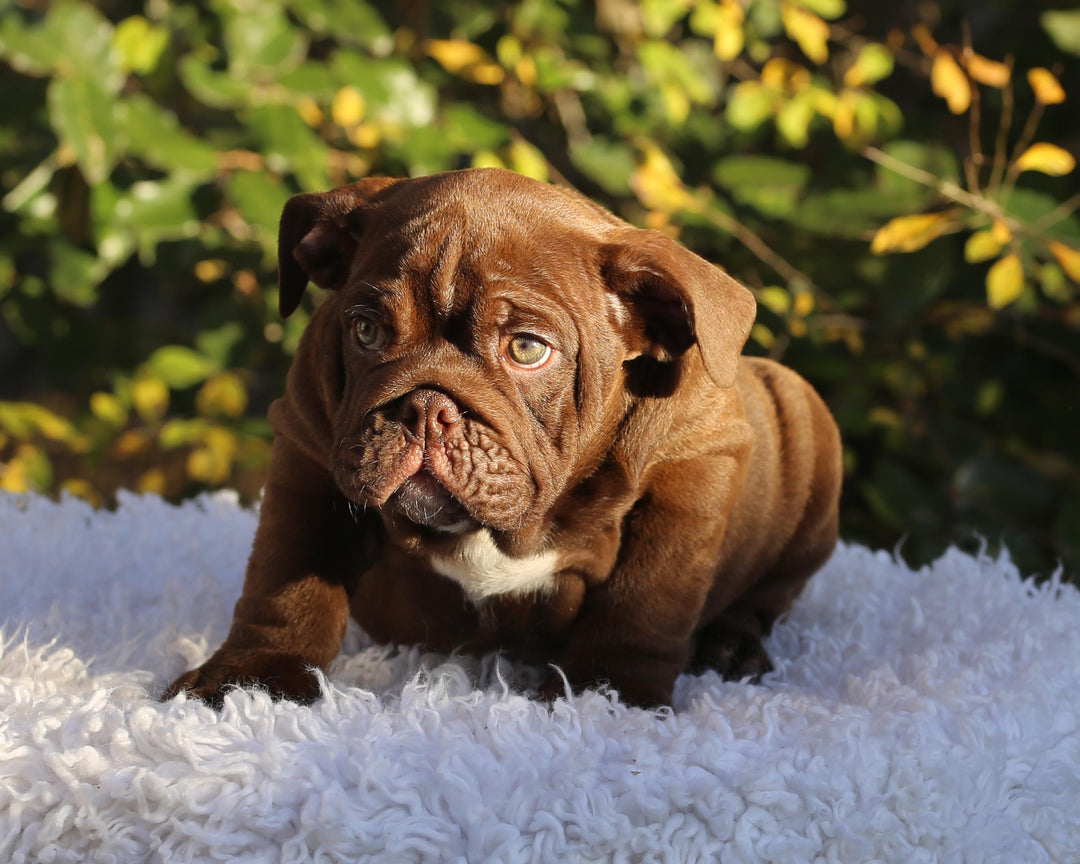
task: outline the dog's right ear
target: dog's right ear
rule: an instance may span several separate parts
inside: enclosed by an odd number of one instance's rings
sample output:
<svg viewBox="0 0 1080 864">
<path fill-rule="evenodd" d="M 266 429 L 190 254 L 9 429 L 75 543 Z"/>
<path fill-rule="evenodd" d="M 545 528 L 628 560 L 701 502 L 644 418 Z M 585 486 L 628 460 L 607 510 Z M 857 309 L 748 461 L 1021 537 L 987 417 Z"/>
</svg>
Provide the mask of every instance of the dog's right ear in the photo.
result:
<svg viewBox="0 0 1080 864">
<path fill-rule="evenodd" d="M 335 290 L 341 287 L 347 278 L 362 228 L 364 206 L 386 189 L 399 181 L 392 178 L 365 178 L 355 183 L 326 192 L 295 195 L 287 201 L 280 220 L 278 251 L 279 273 L 279 310 L 282 317 L 288 317 L 298 306 L 309 280 L 323 288 Z"/>
</svg>

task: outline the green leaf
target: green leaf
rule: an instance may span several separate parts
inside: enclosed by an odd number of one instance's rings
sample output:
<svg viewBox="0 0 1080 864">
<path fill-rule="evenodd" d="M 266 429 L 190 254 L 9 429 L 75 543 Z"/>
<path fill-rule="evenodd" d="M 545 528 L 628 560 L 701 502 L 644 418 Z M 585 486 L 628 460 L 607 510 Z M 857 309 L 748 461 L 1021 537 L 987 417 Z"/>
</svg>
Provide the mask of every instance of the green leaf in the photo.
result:
<svg viewBox="0 0 1080 864">
<path fill-rule="evenodd" d="M 569 154 L 574 165 L 611 195 L 630 195 L 630 179 L 637 167 L 633 148 L 622 142 L 595 136 L 586 141 L 571 144 Z"/>
<path fill-rule="evenodd" d="M 219 366 L 209 358 L 187 347 L 178 345 L 167 345 L 155 350 L 146 362 L 147 369 L 153 375 L 161 379 L 172 389 L 184 389 L 202 382 L 219 370 Z"/>
<path fill-rule="evenodd" d="M 313 190 L 323 190 L 330 185 L 327 169 L 328 150 L 322 139 L 306 124 L 292 106 L 279 104 L 266 104 L 249 108 L 243 115 L 244 121 L 259 140 L 268 165 L 273 170 L 280 172 L 290 169 L 295 172 L 302 188 Z"/>
<path fill-rule="evenodd" d="M 341 86 L 353 86 L 362 93 L 368 106 L 368 115 L 389 126 L 416 128 L 428 126 L 434 122 L 437 99 L 435 88 L 419 79 L 412 66 L 395 58 L 373 59 L 348 51 L 337 51 L 331 60 L 330 67 Z"/>
<path fill-rule="evenodd" d="M 734 127 L 742 131 L 751 131 L 757 128 L 771 117 L 776 107 L 776 94 L 762 86 L 759 81 L 746 81 L 737 85 L 732 92 L 725 111 L 726 120 Z"/>
<path fill-rule="evenodd" d="M 238 79 L 247 80 L 253 77 L 274 79 L 294 69 L 304 60 L 307 49 L 307 41 L 302 32 L 294 28 L 285 11 L 279 3 L 266 0 L 216 0 L 213 5 L 217 7 L 224 22 L 224 42 L 228 58 L 229 74 Z"/>
<path fill-rule="evenodd" d="M 96 78 L 84 77 L 74 78 L 56 78 L 50 82 L 47 92 L 48 111 L 52 126 L 59 138 L 73 150 L 80 168 L 89 183 L 96 185 L 108 176 L 119 156 L 121 146 L 114 99 Z"/>
<path fill-rule="evenodd" d="M 119 68 L 118 56 L 113 47 L 113 28 L 107 19 L 90 4 L 63 0 L 47 6 L 48 13 L 40 25 L 25 27 L 15 15 L 8 14 L 0 24 L 0 56 L 8 57 L 15 68 L 28 74 L 39 75 L 58 74 L 64 77 L 93 79 L 97 87 L 115 95 L 124 81 Z"/>
<path fill-rule="evenodd" d="M 1040 15 L 1040 23 L 1057 47 L 1064 52 L 1080 56 L 1080 9 L 1049 10 Z"/>
<path fill-rule="evenodd" d="M 98 285 L 108 272 L 108 266 L 93 254 L 72 245 L 62 238 L 56 238 L 50 244 L 50 283 L 55 294 L 59 299 L 78 307 L 89 307 L 98 300 Z"/>
<path fill-rule="evenodd" d="M 226 73 L 215 70 L 192 54 L 181 58 L 178 68 L 180 78 L 186 88 L 196 99 L 210 107 L 223 109 L 239 107 L 246 104 L 250 101 L 252 86 L 248 80 L 235 78 Z"/>
<path fill-rule="evenodd" d="M 1004 203 L 1004 208 L 1009 215 L 1027 224 L 1034 224 L 1051 212 L 1057 209 L 1061 203 L 1052 196 L 1024 188 L 1014 188 Z M 1080 239 L 1080 215 L 1074 213 L 1056 222 L 1051 229 L 1054 235 L 1064 238 L 1074 240 Z"/>
<path fill-rule="evenodd" d="M 233 173 L 227 181 L 228 195 L 248 223 L 255 227 L 261 242 L 266 250 L 272 252 L 276 246 L 278 222 L 285 203 L 290 196 L 290 192 L 279 179 L 268 173 L 241 170 Z"/>
<path fill-rule="evenodd" d="M 173 174 L 196 178 L 211 179 L 216 173 L 216 152 L 214 147 L 182 129 L 175 116 L 142 93 L 135 93 L 120 104 L 120 122 L 129 139 L 129 151 L 150 165 Z"/>
<path fill-rule="evenodd" d="M 838 18 L 844 14 L 846 10 L 846 4 L 845 0 L 797 0 L 798 4 L 826 19 L 831 20 Z"/>
<path fill-rule="evenodd" d="M 289 4 L 300 20 L 316 33 L 329 36 L 344 44 L 354 44 L 383 53 L 391 43 L 391 31 L 379 13 L 369 4 L 360 0 L 290 0 Z"/>
<path fill-rule="evenodd" d="M 914 212 L 928 207 L 938 199 L 937 189 L 913 180 L 882 165 L 875 165 L 875 183 L 878 193 L 881 197 L 879 215 L 893 215 L 905 212 Z M 903 163 L 926 172 L 944 181 L 956 182 L 959 178 L 960 166 L 954 151 L 942 145 L 928 144 L 907 140 L 896 140 L 882 146 L 883 152 Z"/>
<path fill-rule="evenodd" d="M 768 216 L 786 218 L 794 212 L 805 186 L 811 177 L 808 165 L 765 156 L 732 156 L 721 160 L 713 168 L 712 175 L 717 184 L 731 193 L 734 200 L 753 207 Z"/>
<path fill-rule="evenodd" d="M 469 104 L 461 103 L 447 106 L 442 113 L 442 125 L 449 144 L 456 151 L 469 153 L 477 150 L 495 149 L 505 144 L 509 139 L 509 128 L 501 122 L 491 119 Z"/>
<path fill-rule="evenodd" d="M 199 229 L 199 223 L 192 199 L 195 184 L 179 177 L 172 177 L 159 181 L 139 181 L 122 193 L 109 195 L 105 186 L 95 189 L 94 211 L 104 236 L 127 234 L 138 248 L 145 264 L 153 263 L 157 245 L 163 241 L 197 236 Z"/>
</svg>

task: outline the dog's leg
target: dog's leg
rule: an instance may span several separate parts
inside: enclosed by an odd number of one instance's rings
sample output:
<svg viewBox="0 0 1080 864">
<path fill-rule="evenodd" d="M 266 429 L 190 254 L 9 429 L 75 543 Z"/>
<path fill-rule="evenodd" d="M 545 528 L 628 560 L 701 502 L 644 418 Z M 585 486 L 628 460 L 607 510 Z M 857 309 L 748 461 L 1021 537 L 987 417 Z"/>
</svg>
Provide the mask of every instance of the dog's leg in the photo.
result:
<svg viewBox="0 0 1080 864">
<path fill-rule="evenodd" d="M 311 668 L 326 668 L 339 651 L 349 612 L 349 592 L 339 560 L 341 514 L 337 512 L 340 496 L 327 473 L 280 435 L 275 442 L 257 531 L 242 594 L 235 607 L 233 623 L 225 642 L 202 667 L 185 673 L 166 690 L 164 699 L 182 691 L 219 705 L 224 688 L 251 684 L 266 687 L 274 696 L 308 702 L 318 696 L 318 684 Z"/>
</svg>

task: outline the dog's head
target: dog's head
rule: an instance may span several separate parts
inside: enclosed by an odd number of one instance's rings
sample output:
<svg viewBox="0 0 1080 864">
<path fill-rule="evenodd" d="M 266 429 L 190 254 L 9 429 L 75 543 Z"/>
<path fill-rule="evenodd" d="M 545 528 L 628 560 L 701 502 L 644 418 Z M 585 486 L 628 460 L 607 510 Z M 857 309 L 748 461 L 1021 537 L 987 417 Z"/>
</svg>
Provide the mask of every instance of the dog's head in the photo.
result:
<svg viewBox="0 0 1080 864">
<path fill-rule="evenodd" d="M 621 420 L 636 398 L 662 398 L 660 391 L 641 396 L 641 369 L 664 368 L 670 387 L 695 352 L 715 386 L 730 387 L 756 308 L 749 292 L 721 271 L 658 232 L 635 229 L 578 195 L 501 170 L 484 169 L 449 173 L 411 180 L 369 179 L 325 193 L 294 196 L 285 207 L 280 226 L 280 310 L 286 316 L 296 308 L 309 280 L 336 293 L 328 301 L 342 348 L 317 359 L 335 388 L 326 420 L 328 456 L 342 494 L 359 505 L 378 507 L 387 521 L 420 533 L 454 534 L 484 526 L 504 536 L 541 526 L 562 492 L 609 448 Z"/>
</svg>

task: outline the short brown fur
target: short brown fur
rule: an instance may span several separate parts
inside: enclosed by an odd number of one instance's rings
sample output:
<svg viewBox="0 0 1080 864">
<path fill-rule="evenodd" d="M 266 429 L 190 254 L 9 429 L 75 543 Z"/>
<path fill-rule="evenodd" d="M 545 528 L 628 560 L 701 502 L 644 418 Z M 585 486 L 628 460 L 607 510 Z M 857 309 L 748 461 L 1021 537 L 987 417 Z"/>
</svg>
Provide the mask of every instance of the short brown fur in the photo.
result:
<svg viewBox="0 0 1080 864">
<path fill-rule="evenodd" d="M 771 667 L 760 641 L 835 547 L 841 468 L 839 432 L 823 402 L 803 379 L 775 362 L 740 357 L 756 309 L 750 293 L 720 270 L 658 232 L 635 229 L 576 194 L 498 170 L 477 170 L 410 180 L 372 179 L 321 194 L 296 196 L 284 209 L 280 240 L 281 310 L 295 310 L 308 279 L 334 292 L 318 308 L 300 344 L 285 391 L 269 413 L 276 437 L 253 551 L 231 631 L 216 654 L 168 688 L 217 702 L 228 685 L 256 683 L 279 696 L 309 701 L 319 694 L 312 668 L 326 669 L 338 652 L 349 613 L 378 641 L 477 651 L 503 648 L 559 665 L 577 689 L 606 681 L 633 705 L 667 705 L 679 673 L 713 668 L 728 676 L 759 675 Z M 522 335 L 549 347 L 543 366 L 522 369 L 508 344 Z M 543 696 L 561 693 L 561 678 L 551 677 Z"/>
</svg>

